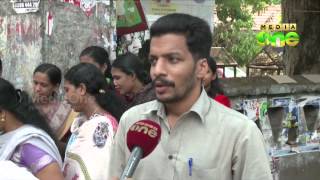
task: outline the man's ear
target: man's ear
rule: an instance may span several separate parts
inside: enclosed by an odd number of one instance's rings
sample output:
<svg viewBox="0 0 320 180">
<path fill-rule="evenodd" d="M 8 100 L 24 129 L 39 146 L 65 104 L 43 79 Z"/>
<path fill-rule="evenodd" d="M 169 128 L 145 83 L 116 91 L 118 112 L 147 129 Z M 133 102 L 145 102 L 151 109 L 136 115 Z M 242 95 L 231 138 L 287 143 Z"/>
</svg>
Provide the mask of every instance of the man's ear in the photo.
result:
<svg viewBox="0 0 320 180">
<path fill-rule="evenodd" d="M 207 64 L 207 59 L 205 58 L 201 59 L 199 59 L 197 63 L 197 75 L 196 73 L 197 78 L 202 80 L 205 76 L 207 73 L 209 69 L 208 62 Z"/>
<path fill-rule="evenodd" d="M 102 72 L 106 72 L 106 71 L 108 67 L 108 66 L 105 62 L 101 67 Z M 103 73 L 103 75 L 104 75 L 104 74 Z"/>
<path fill-rule="evenodd" d="M 132 79 L 133 81 L 138 78 L 136 76 L 136 75 L 137 74 L 133 73 L 129 75 Z"/>
<path fill-rule="evenodd" d="M 213 74 L 212 78 L 211 76 L 211 81 L 216 80 L 217 76 L 217 73 L 216 73 L 214 74 Z"/>
<path fill-rule="evenodd" d="M 86 93 L 86 87 L 84 83 L 80 83 L 78 87 L 77 88 L 81 96 L 82 94 L 84 96 Z"/>
</svg>

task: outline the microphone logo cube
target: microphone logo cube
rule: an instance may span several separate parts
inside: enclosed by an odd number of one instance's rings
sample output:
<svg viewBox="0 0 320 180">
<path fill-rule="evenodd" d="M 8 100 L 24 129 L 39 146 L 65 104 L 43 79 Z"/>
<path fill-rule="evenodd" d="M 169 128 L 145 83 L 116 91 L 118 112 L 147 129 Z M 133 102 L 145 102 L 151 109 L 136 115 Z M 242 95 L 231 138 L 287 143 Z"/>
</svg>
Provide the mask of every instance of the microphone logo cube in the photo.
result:
<svg viewBox="0 0 320 180">
<path fill-rule="evenodd" d="M 142 149 L 143 151 L 143 157 L 144 157 L 150 154 L 156 147 L 159 142 L 161 135 L 161 128 L 159 124 L 154 121 L 150 120 L 141 120 L 139 121 L 134 123 L 129 129 L 127 133 L 127 145 L 130 151 L 132 151 L 134 147 L 138 147 Z"/>
</svg>

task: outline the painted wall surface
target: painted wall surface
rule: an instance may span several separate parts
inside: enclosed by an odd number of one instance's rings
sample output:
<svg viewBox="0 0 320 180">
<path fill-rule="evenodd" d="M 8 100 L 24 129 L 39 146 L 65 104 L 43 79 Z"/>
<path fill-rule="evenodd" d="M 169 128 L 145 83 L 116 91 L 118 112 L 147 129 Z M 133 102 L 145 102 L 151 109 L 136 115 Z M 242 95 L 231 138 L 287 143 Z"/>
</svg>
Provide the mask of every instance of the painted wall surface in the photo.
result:
<svg viewBox="0 0 320 180">
<path fill-rule="evenodd" d="M 10 1 L 0 1 L 0 55 L 3 60 L 4 68 L 3 76 L 12 82 L 19 88 L 27 89 L 30 93 L 32 75 L 34 68 L 42 62 L 46 62 L 56 64 L 64 72 L 70 67 L 79 62 L 78 58 L 81 51 L 86 47 L 92 45 L 98 45 L 106 48 L 109 52 L 111 60 L 115 58 L 115 51 L 116 47 L 115 40 L 115 10 L 112 3 L 106 1 L 101 1 L 90 7 L 90 14 L 75 4 L 64 2 L 49 0 L 42 0 L 38 11 L 34 13 L 18 14 L 14 12 Z"/>
<path fill-rule="evenodd" d="M 40 27 L 41 25 L 41 21 L 40 17 L 35 15 L 19 16 L 10 15 L 8 16 L 0 17 L 0 22 L 3 21 L 0 24 L 2 31 L 0 37 L 0 50 L 3 57 L 4 65 L 4 77 L 6 77 L 12 82 L 13 82 L 19 86 L 19 88 L 25 87 L 31 83 L 31 78 L 29 78 L 33 71 L 35 66 L 41 62 L 41 56 L 42 40 Z"/>
</svg>

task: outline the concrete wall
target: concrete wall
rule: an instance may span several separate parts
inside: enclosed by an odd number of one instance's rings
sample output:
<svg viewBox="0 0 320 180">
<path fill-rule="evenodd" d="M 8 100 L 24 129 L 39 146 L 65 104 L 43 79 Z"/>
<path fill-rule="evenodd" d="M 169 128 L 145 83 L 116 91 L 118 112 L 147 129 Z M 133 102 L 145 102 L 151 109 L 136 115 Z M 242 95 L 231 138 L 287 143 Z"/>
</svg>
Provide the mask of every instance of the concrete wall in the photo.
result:
<svg viewBox="0 0 320 180">
<path fill-rule="evenodd" d="M 260 77 L 229 79 L 221 80 L 226 94 L 231 99 L 233 108 L 247 115 L 252 120 L 256 122 L 260 127 L 265 139 L 271 159 L 271 165 L 273 174 L 275 180 L 282 180 L 319 179 L 320 175 L 320 153 L 319 149 L 320 131 L 320 75 L 303 76 L 279 77 Z M 280 83 L 283 79 L 287 79 L 291 83 Z M 296 127 L 288 126 L 291 122 L 295 122 Z M 288 145 L 290 139 L 295 144 Z"/>
</svg>

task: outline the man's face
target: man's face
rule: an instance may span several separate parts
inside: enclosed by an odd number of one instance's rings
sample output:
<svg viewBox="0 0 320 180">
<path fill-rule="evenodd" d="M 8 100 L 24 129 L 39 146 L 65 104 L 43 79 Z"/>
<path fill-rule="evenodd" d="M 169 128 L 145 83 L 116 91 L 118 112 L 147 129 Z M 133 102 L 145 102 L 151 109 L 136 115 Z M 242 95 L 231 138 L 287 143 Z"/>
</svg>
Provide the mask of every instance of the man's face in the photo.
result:
<svg viewBox="0 0 320 180">
<path fill-rule="evenodd" d="M 171 103 L 180 101 L 191 96 L 195 95 L 195 89 L 200 87 L 199 72 L 200 66 L 200 62 L 195 63 L 192 55 L 188 49 L 184 35 L 170 34 L 166 34 L 156 37 L 152 37 L 150 45 L 150 54 L 149 56 L 151 64 L 150 74 L 154 84 L 155 88 L 156 95 L 158 100 L 164 103 Z"/>
</svg>

